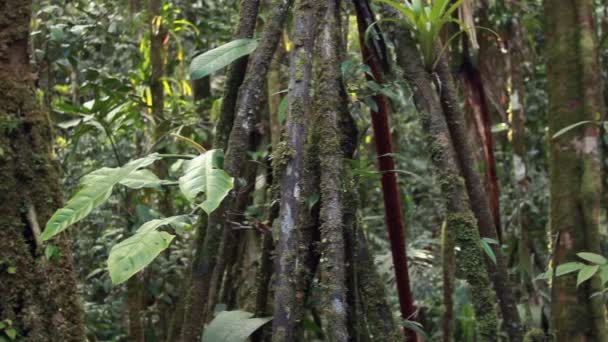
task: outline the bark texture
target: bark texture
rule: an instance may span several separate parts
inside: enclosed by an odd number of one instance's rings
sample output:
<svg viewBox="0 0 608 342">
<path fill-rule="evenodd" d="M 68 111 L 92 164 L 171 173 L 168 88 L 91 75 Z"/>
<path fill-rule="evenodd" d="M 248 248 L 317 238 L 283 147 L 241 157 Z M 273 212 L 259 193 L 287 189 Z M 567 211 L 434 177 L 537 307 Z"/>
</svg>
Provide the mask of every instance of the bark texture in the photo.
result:
<svg viewBox="0 0 608 342">
<path fill-rule="evenodd" d="M 334 0 L 326 2 L 321 8 L 322 23 L 319 29 L 318 50 L 318 68 L 316 77 L 315 106 L 316 117 L 315 131 L 323 139 L 318 142 L 320 173 L 320 194 L 321 198 L 320 219 L 321 253 L 320 274 L 323 291 L 323 315 L 332 326 L 327 332 L 330 341 L 348 341 L 349 337 L 347 325 L 346 266 L 343 213 L 344 206 L 342 177 L 345 171 L 343 148 L 344 139 L 340 125 L 341 112 L 345 104 L 340 92 L 343 87 L 339 65 L 340 65 L 341 33 L 339 23 L 339 4 Z"/>
<path fill-rule="evenodd" d="M 278 44 L 287 14 L 292 4 L 293 0 L 276 1 L 258 47 L 250 56 L 248 70 L 239 92 L 234 119 L 227 143 L 227 150 L 224 162 L 224 170 L 236 179 L 242 176 L 243 166 L 248 160 L 247 156 L 256 124 L 256 114 L 260 107 L 263 97 L 266 83 L 265 81 L 272 57 Z M 184 324 L 182 331 L 182 342 L 196 341 L 200 336 L 205 319 L 204 314 L 207 305 L 211 276 L 216 265 L 224 229 L 230 229 L 231 218 L 227 216 L 236 200 L 239 188 L 236 187 L 215 212 L 210 215 L 204 237 L 200 234 L 198 247 L 193 261 L 191 283 L 186 300 Z M 232 120 L 226 120 L 227 128 Z M 218 141 L 218 146 L 222 143 Z"/>
<path fill-rule="evenodd" d="M 415 309 L 410 284 L 406 247 L 405 224 L 401 202 L 401 196 L 398 184 L 391 131 L 389 124 L 389 118 L 390 108 L 388 100 L 384 94 L 377 94 L 373 97 L 378 109 L 372 112 L 372 124 L 378 162 L 378 167 L 382 176 L 381 181 L 385 211 L 385 216 L 389 237 L 402 318 L 406 320 L 415 320 Z M 382 86 L 384 82 L 383 71 L 388 69 L 388 64 L 386 48 L 380 31 L 372 33 L 371 43 L 367 44 L 364 39 L 366 30 L 374 23 L 374 15 L 366 1 L 356 0 L 355 4 L 363 62 L 370 66 L 373 77 L 368 75 L 368 79 L 374 81 Z M 412 330 L 407 329 L 405 334 L 409 340 L 416 340 L 416 333 Z"/>
<path fill-rule="evenodd" d="M 62 204 L 57 164 L 53 154 L 51 125 L 47 114 L 37 108 L 33 74 L 30 69 L 28 48 L 29 30 L 32 9 L 30 1 L 3 0 L 0 5 L 0 117 L 0 209 L 0 321 L 6 325 L 5 329 L 14 329 L 18 341 L 85 341 L 82 309 L 78 300 L 69 237 L 64 233 L 51 242 L 61 250 L 60 256 L 47 260 L 43 255 L 45 246 L 40 239 L 41 230 L 54 211 Z"/>
<path fill-rule="evenodd" d="M 280 160 L 280 190 L 281 196 L 279 219 L 279 238 L 277 244 L 276 279 L 274 301 L 273 340 L 278 341 L 295 339 L 296 327 L 302 316 L 302 307 L 306 297 L 304 291 L 299 291 L 298 277 L 295 277 L 298 261 L 302 259 L 299 247 L 299 238 L 305 222 L 304 215 L 308 215 L 308 208 L 305 187 L 305 143 L 311 115 L 311 107 L 310 90 L 315 29 L 315 3 L 311 0 L 300 0 L 296 2 L 293 40 L 294 44 L 290 59 L 289 110 L 287 119 L 285 140 L 277 149 L 276 160 Z"/>
<path fill-rule="evenodd" d="M 404 76 L 414 90 L 414 99 L 421 118 L 432 160 L 443 193 L 446 198 L 447 219 L 447 228 L 453 233 L 456 244 L 461 249 L 457 256 L 457 267 L 470 285 L 473 293 L 473 305 L 475 310 L 479 337 L 484 341 L 497 341 L 498 337 L 497 327 L 498 323 L 497 315 L 494 309 L 496 298 L 491 288 L 489 276 L 486 270 L 484 256 L 480 246 L 480 238 L 477 228 L 477 221 L 471 209 L 464 179 L 461 175 L 450 132 L 443 116 L 443 111 L 438 94 L 438 87 L 434 85 L 433 77 L 425 70 L 414 43 L 407 32 L 395 35 L 398 47 L 397 60 L 404 71 Z"/>
<path fill-rule="evenodd" d="M 591 0 L 573 0 L 565 1 L 545 0 L 545 7 L 547 46 L 547 89 L 549 101 L 549 134 L 551 138 L 561 129 L 581 121 L 589 120 L 595 122 L 600 120 L 604 110 L 597 44 L 593 23 L 593 6 Z M 558 265 L 570 261 L 575 261 L 577 252 L 587 252 L 600 253 L 598 225 L 602 184 L 600 167 L 599 128 L 595 125 L 584 125 L 550 140 L 550 221 L 553 234 L 559 234 L 558 244 L 555 248 L 554 262 Z M 553 332 L 557 341 L 608 341 L 602 296 L 589 297 L 599 289 L 599 279 L 593 279 L 577 288 L 575 274 L 554 278 L 552 297 Z"/>
<path fill-rule="evenodd" d="M 438 65 L 437 74 L 441 81 L 440 98 L 443 111 L 447 123 L 459 166 L 463 176 L 470 201 L 471 208 L 476 218 L 479 231 L 482 237 L 498 240 L 496 222 L 493 218 L 490 202 L 486 193 L 482 179 L 474 168 L 473 152 L 466 133 L 464 115 L 459 104 L 453 79 L 446 62 L 442 60 Z M 517 304 L 509 278 L 508 268 L 499 245 L 491 245 L 497 263 L 492 262 L 489 258 L 485 258 L 486 267 L 492 279 L 493 286 L 497 296 L 503 320 L 504 328 L 512 341 L 519 341 L 522 337 L 521 324 L 516 305 Z"/>
</svg>

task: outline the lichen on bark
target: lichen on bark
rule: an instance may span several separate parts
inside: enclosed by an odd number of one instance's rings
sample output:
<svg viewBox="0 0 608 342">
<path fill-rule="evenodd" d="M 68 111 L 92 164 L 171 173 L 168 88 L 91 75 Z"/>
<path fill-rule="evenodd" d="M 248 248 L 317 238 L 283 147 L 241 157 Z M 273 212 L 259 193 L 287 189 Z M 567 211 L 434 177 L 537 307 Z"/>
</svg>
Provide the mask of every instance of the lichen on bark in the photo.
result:
<svg viewBox="0 0 608 342">
<path fill-rule="evenodd" d="M 12 321 L 12 327 L 17 330 L 17 339 L 27 341 L 84 341 L 83 313 L 77 295 L 69 237 L 64 233 L 51 242 L 60 248 L 62 255 L 53 260 L 46 260 L 42 255 L 45 246 L 37 235 L 55 210 L 61 205 L 61 194 L 57 164 L 52 151 L 52 134 L 49 119 L 46 113 L 37 108 L 33 80 L 29 64 L 28 42 L 31 13 L 31 1 L 3 1 L 0 7 L 0 93 L 4 95 L 0 99 L 0 203 L 13 205 L 0 205 L 0 299 L 0 322 Z"/>
</svg>

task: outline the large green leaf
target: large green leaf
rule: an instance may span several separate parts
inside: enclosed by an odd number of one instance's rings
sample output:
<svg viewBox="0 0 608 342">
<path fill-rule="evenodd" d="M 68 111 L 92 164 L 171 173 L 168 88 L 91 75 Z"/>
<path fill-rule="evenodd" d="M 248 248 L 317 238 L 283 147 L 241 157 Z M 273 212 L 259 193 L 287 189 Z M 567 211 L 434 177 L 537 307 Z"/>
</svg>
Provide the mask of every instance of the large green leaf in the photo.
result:
<svg viewBox="0 0 608 342">
<path fill-rule="evenodd" d="M 222 311 L 213 319 L 207 328 L 206 328 L 201 341 L 204 342 L 245 342 L 249 336 L 263 325 L 271 320 L 273 317 L 252 318 L 253 314 L 245 311 L 235 310 L 237 311 Z"/>
<path fill-rule="evenodd" d="M 598 265 L 603 265 L 607 263 L 608 261 L 604 256 L 598 254 L 586 252 L 579 252 L 581 253 L 577 253 L 577 256 L 585 260 Z"/>
<path fill-rule="evenodd" d="M 158 154 L 152 154 L 146 157 L 132 161 L 122 167 L 104 171 L 104 174 L 94 178 L 95 182 L 89 182 L 69 200 L 64 207 L 56 211 L 47 223 L 41 237 L 44 240 L 48 240 L 70 226 L 86 217 L 91 211 L 105 202 L 109 197 L 112 191 L 113 187 L 138 169 L 149 165 L 161 158 Z"/>
<path fill-rule="evenodd" d="M 180 225 L 188 217 L 183 215 L 161 219 L 157 219 L 147 222 L 140 227 L 134 235 L 124 240 L 112 247 L 108 259 L 108 268 L 113 285 L 119 284 L 125 281 L 145 267 L 155 259 L 161 252 L 167 248 L 175 236 L 171 234 L 163 231 L 158 231 L 158 228 L 165 225 Z"/>
<path fill-rule="evenodd" d="M 581 284 L 595 275 L 599 269 L 599 265 L 589 265 L 591 266 L 586 266 L 580 270 L 577 276 L 577 287 Z"/>
<path fill-rule="evenodd" d="M 255 50 L 257 46 L 257 41 L 253 39 L 238 39 L 201 54 L 195 57 L 192 61 L 190 67 L 190 76 L 192 80 L 200 79 L 220 69 L 225 67 L 237 59 L 249 54 Z"/>
<path fill-rule="evenodd" d="M 225 171 L 219 168 L 222 166 L 223 154 L 221 150 L 211 150 L 191 160 L 185 162 L 185 173 L 179 180 L 179 186 L 182 192 L 189 201 L 196 202 L 196 198 L 200 193 L 204 193 L 206 198 L 199 206 L 208 214 L 215 210 L 233 187 L 234 183 L 234 179 L 228 175 Z"/>
<path fill-rule="evenodd" d="M 133 172 L 121 180 L 119 183 L 132 189 L 151 188 L 156 188 L 164 184 L 170 184 L 174 182 L 159 179 L 152 171 L 145 169 L 141 169 Z M 90 173 L 82 178 L 81 183 L 83 185 L 91 185 L 98 181 L 101 178 L 106 177 L 110 174 L 115 171 L 115 168 L 105 168 L 105 167 Z"/>
</svg>

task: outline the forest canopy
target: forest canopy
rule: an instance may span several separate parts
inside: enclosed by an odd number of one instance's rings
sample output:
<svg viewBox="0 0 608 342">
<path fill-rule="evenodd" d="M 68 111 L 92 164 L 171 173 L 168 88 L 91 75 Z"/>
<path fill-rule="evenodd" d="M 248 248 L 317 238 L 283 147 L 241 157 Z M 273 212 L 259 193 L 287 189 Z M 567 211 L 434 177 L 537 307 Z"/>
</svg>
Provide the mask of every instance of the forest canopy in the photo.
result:
<svg viewBox="0 0 608 342">
<path fill-rule="evenodd" d="M 608 134 L 608 3 L 599 0 L 75 0 L 0 0 L 0 341 L 88 341 L 179 342 L 354 341 L 535 342 L 608 341 L 608 196 L 606 191 Z"/>
</svg>

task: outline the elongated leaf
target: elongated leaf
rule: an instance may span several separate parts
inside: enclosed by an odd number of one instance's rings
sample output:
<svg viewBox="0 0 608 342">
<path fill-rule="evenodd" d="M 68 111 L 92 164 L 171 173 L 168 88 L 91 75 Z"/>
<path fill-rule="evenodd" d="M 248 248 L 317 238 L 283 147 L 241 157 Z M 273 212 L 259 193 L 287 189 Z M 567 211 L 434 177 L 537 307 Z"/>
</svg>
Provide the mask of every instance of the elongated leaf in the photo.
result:
<svg viewBox="0 0 608 342">
<path fill-rule="evenodd" d="M 44 231 L 41 235 L 42 240 L 48 240 L 70 226 L 86 217 L 91 211 L 105 202 L 109 197 L 114 186 L 139 168 L 149 165 L 161 157 L 157 154 L 152 154 L 146 157 L 132 161 L 122 167 L 113 169 L 102 177 L 95 178 L 95 181 L 87 184 L 70 199 L 64 207 L 56 211 L 47 223 Z"/>
<path fill-rule="evenodd" d="M 577 256 L 585 260 L 598 265 L 603 265 L 607 263 L 608 261 L 606 258 L 601 255 L 593 253 L 585 252 L 580 252 L 582 253 L 577 253 Z"/>
<path fill-rule="evenodd" d="M 484 251 L 492 261 L 495 265 L 497 262 L 496 256 L 491 246 L 490 246 L 489 242 L 484 239 L 481 240 L 481 246 Z"/>
<path fill-rule="evenodd" d="M 409 8 L 404 6 L 398 2 L 397 1 L 387 0 L 375 0 L 375 2 L 379 3 L 383 3 L 393 8 L 398 11 L 402 14 L 408 19 L 407 25 L 412 28 L 415 26 L 416 20 L 416 14 Z"/>
<path fill-rule="evenodd" d="M 213 319 L 207 328 L 206 328 L 201 341 L 204 342 L 245 342 L 251 334 L 272 319 L 272 317 L 252 318 L 253 314 L 245 311 L 236 310 L 234 311 L 222 311 Z"/>
<path fill-rule="evenodd" d="M 586 266 L 584 263 L 578 262 L 569 262 L 557 266 L 557 268 L 555 271 L 555 276 L 557 277 L 574 272 L 578 271 Z M 547 271 L 543 273 L 536 277 L 536 279 L 551 279 L 553 276 L 553 270 L 552 268 Z"/>
<path fill-rule="evenodd" d="M 145 267 L 155 259 L 161 252 L 167 248 L 174 237 L 171 233 L 156 230 L 160 227 L 166 225 L 181 224 L 188 216 L 180 215 L 182 216 L 174 216 L 162 219 L 157 219 L 147 222 L 140 227 L 134 235 L 124 240 L 112 247 L 108 259 L 108 268 L 113 285 L 119 284 L 125 281 Z"/>
<path fill-rule="evenodd" d="M 159 179 L 152 171 L 145 169 L 141 169 L 133 172 L 121 180 L 119 183 L 132 189 L 151 188 L 155 188 L 165 184 L 170 184 L 172 182 Z M 95 184 L 100 179 L 106 177 L 116 170 L 115 168 L 102 168 L 88 174 L 81 179 L 81 184 L 86 186 Z"/>
<path fill-rule="evenodd" d="M 463 4 L 464 0 L 457 0 L 446 12 L 445 10 L 444 16 L 449 16 L 457 9 Z"/>
<path fill-rule="evenodd" d="M 255 50 L 257 46 L 257 41 L 253 39 L 238 39 L 206 52 L 195 57 L 191 63 L 190 68 L 190 76 L 192 80 L 200 79 L 218 70 L 227 66 L 234 61 L 239 58 L 249 54 Z"/>
<path fill-rule="evenodd" d="M 593 123 L 593 121 L 585 120 L 587 121 L 581 121 L 574 124 L 568 126 L 559 130 L 558 132 L 553 135 L 552 139 L 556 139 L 566 133 L 572 130 L 573 129 L 583 125 Z"/>
<path fill-rule="evenodd" d="M 192 202 L 196 202 L 196 198 L 200 193 L 204 193 L 206 198 L 200 205 L 203 210 L 208 214 L 215 210 L 233 187 L 234 179 L 228 175 L 225 171 L 220 169 L 222 163 L 223 155 L 222 150 L 211 150 L 189 161 L 185 162 L 185 173 L 179 180 L 179 187 L 188 200 Z"/>
<path fill-rule="evenodd" d="M 430 341 L 431 340 L 429 336 L 424 330 L 424 328 L 422 324 L 418 322 L 409 320 L 403 320 L 403 326 L 408 329 L 414 331 L 419 335 Z"/>
<path fill-rule="evenodd" d="M 556 276 L 560 276 L 575 272 L 581 269 L 586 266 L 585 264 L 577 262 L 569 262 L 557 266 L 557 268 L 555 274 Z"/>
<path fill-rule="evenodd" d="M 592 266 L 587 266 L 581 269 L 578 274 L 577 277 L 577 287 L 584 282 L 594 276 L 597 272 L 599 268 L 599 265 L 590 265 Z"/>
</svg>

